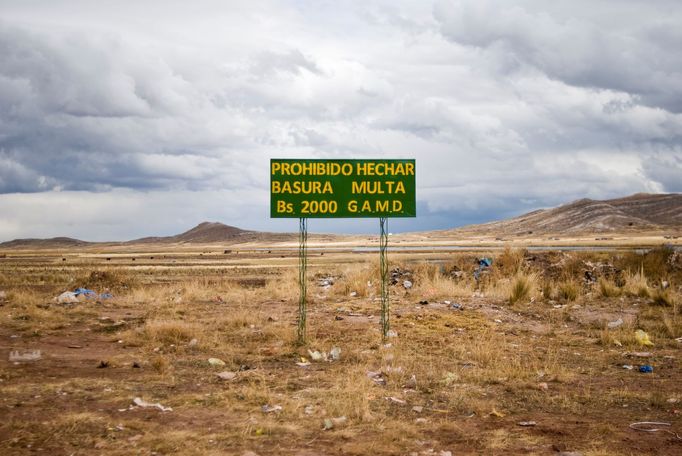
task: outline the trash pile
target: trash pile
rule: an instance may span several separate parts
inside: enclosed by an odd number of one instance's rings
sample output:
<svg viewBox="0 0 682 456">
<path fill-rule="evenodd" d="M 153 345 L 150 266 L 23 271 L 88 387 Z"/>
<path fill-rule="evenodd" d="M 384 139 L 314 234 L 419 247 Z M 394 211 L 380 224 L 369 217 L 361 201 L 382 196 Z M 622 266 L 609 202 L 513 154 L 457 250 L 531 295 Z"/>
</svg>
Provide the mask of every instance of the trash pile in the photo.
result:
<svg viewBox="0 0 682 456">
<path fill-rule="evenodd" d="M 82 301 L 82 299 L 97 299 L 101 300 L 110 299 L 114 297 L 109 290 L 105 290 L 103 293 L 99 294 L 92 290 L 80 287 L 73 291 L 66 291 L 61 294 L 52 300 L 60 304 L 77 303 Z"/>
<path fill-rule="evenodd" d="M 481 258 L 477 260 L 477 267 L 474 272 L 474 277 L 477 283 L 480 281 L 481 275 L 489 273 L 492 265 L 492 259 L 488 258 Z"/>
<path fill-rule="evenodd" d="M 402 284 L 405 289 L 409 289 L 412 288 L 412 272 L 408 270 L 404 270 L 399 267 L 394 267 L 390 272 L 390 285 L 395 285 Z"/>
</svg>

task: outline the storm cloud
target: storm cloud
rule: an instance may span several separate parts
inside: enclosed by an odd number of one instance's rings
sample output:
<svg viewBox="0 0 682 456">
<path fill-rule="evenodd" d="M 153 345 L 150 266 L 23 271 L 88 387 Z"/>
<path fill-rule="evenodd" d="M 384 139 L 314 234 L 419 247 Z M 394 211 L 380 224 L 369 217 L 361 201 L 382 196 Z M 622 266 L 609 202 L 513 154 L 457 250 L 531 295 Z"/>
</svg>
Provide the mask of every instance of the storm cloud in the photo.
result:
<svg viewBox="0 0 682 456">
<path fill-rule="evenodd" d="M 5 1 L 0 15 L 0 240 L 31 236 L 75 235 L 92 240 L 119 239 L 178 232 L 204 220 L 217 220 L 249 229 L 293 230 L 295 226 L 268 220 L 268 159 L 276 157 L 347 158 L 392 157 L 417 158 L 418 219 L 395 221 L 397 231 L 443 228 L 500 218 L 585 197 L 608 198 L 639 192 L 679 192 L 682 169 L 682 37 L 682 7 L 675 1 L 636 2 L 446 1 L 309 2 L 259 1 L 237 6 L 216 1 L 174 2 Z M 314 222 L 321 231 L 374 231 L 370 221 Z M 36 214 L 49 215 L 49 222 L 36 220 Z"/>
</svg>

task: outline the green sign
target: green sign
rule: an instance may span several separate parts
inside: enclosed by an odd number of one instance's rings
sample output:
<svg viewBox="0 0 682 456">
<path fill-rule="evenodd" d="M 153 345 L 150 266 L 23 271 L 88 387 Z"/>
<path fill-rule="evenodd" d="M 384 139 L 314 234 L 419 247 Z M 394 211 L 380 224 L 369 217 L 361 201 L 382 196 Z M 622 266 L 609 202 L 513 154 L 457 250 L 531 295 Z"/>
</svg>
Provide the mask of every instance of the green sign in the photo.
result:
<svg viewBox="0 0 682 456">
<path fill-rule="evenodd" d="M 386 217 L 416 217 L 415 166 L 415 159 L 397 160 L 372 159 L 365 160 L 272 159 L 270 163 L 271 211 L 271 218 L 323 218 Z"/>
</svg>

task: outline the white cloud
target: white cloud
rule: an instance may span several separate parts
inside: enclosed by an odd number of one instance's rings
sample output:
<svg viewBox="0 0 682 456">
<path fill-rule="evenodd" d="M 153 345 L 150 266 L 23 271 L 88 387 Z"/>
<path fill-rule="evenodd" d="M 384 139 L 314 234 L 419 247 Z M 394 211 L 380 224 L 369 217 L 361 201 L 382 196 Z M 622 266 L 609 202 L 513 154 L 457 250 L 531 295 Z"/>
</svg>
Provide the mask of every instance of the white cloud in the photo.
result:
<svg viewBox="0 0 682 456">
<path fill-rule="evenodd" d="M 206 219 L 257 229 L 288 229 L 288 223 L 268 220 L 268 159 L 274 157 L 417 157 L 419 218 L 395 222 L 399 229 L 441 228 L 496 218 L 583 197 L 608 198 L 641 191 L 678 191 L 682 157 L 682 58 L 679 54 L 681 6 L 663 0 L 656 9 L 638 2 L 442 1 L 432 4 L 410 0 L 341 3 L 256 1 L 240 5 L 208 0 L 189 5 L 184 2 L 118 2 L 113 5 L 84 1 L 5 2 L 0 30 L 0 205 L 12 219 L 0 226 L 0 239 L 29 235 L 78 234 L 87 239 L 119 239 L 179 231 Z M 324 230 L 374 229 L 370 222 L 315 223 Z M 90 208 L 76 229 L 69 221 L 77 204 Z M 32 214 L 48 210 L 55 217 L 53 225 L 38 223 Z M 133 208 L 120 219 L 105 215 L 121 210 L 124 204 Z M 241 204 L 248 193 L 249 211 Z"/>
</svg>

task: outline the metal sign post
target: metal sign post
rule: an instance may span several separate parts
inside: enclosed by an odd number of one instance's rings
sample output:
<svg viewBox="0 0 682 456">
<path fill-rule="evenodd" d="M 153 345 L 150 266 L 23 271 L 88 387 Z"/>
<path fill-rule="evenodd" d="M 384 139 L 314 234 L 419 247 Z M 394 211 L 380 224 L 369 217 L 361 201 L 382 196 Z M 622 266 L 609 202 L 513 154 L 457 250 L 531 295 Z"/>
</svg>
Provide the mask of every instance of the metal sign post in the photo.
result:
<svg viewBox="0 0 682 456">
<path fill-rule="evenodd" d="M 387 251 L 388 241 L 388 217 L 416 217 L 415 159 L 371 159 L 363 160 L 341 159 L 326 160 L 308 159 L 272 159 L 270 163 L 271 218 L 299 218 L 299 275 L 298 342 L 304 344 L 306 339 L 307 289 L 306 283 L 307 263 L 307 218 L 380 218 L 381 327 L 382 339 L 387 339 L 390 330 L 389 317 L 389 293 Z"/>
<path fill-rule="evenodd" d="M 388 239 L 388 220 L 383 216 L 380 220 L 380 249 L 380 265 L 381 287 L 381 320 L 382 340 L 385 342 L 388 336 L 388 333 L 390 329 L 389 314 L 388 263 L 387 255 Z"/>
<path fill-rule="evenodd" d="M 306 278 L 307 270 L 307 220 L 304 218 L 299 218 L 299 248 L 298 252 L 299 256 L 299 297 L 298 320 L 298 344 L 305 344 L 306 334 L 307 296 L 307 282 Z"/>
</svg>

